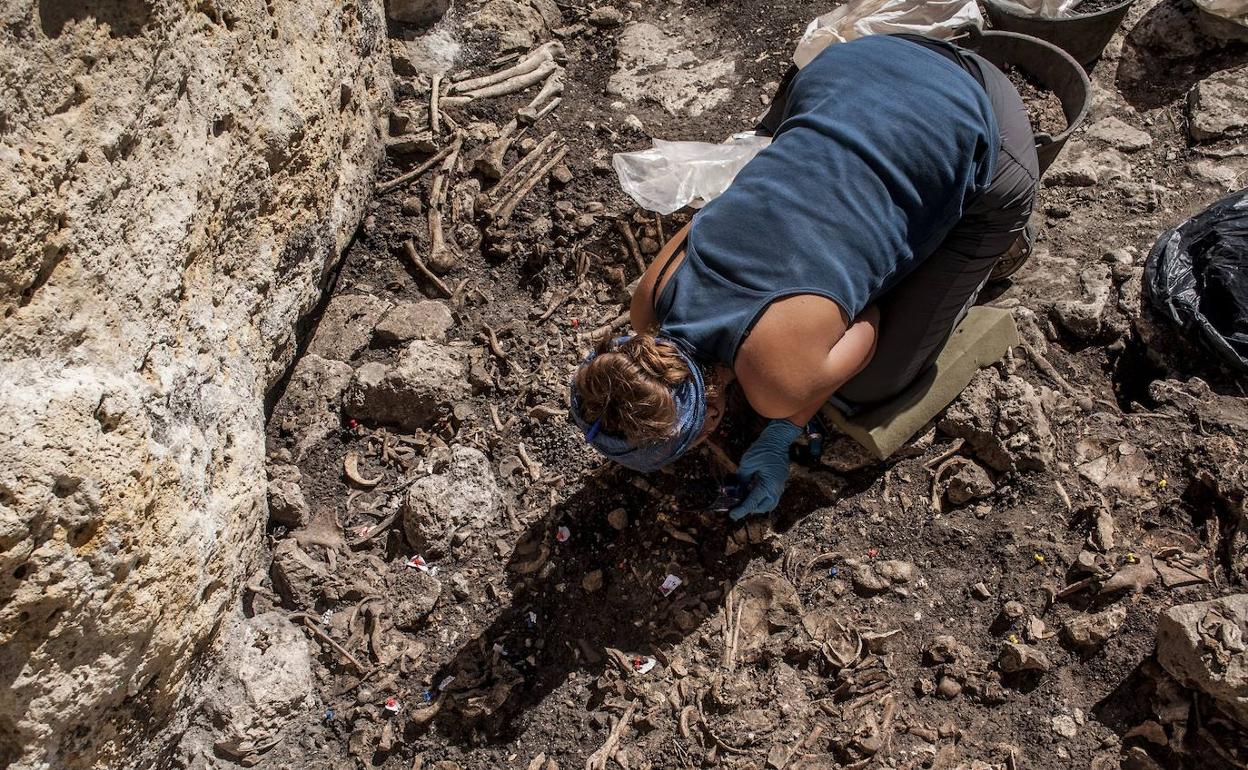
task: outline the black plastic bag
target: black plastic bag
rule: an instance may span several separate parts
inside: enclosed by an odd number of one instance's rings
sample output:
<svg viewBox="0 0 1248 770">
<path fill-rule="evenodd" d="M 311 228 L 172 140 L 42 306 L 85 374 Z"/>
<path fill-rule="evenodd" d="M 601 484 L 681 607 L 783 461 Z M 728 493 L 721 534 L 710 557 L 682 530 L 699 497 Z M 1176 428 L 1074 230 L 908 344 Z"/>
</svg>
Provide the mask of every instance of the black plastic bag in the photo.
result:
<svg viewBox="0 0 1248 770">
<path fill-rule="evenodd" d="M 1163 234 L 1153 247 L 1146 264 L 1144 282 L 1149 301 L 1164 316 L 1186 331 L 1194 334 L 1238 372 L 1248 374 L 1248 189 L 1244 189 L 1218 201 L 1203 212 Z"/>
</svg>

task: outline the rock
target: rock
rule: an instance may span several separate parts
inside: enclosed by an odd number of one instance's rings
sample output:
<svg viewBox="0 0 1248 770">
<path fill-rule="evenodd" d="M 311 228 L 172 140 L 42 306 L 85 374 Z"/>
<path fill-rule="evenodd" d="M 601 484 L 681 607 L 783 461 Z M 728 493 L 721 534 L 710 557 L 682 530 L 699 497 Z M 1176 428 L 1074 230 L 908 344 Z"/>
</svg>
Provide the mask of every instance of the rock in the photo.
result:
<svg viewBox="0 0 1248 770">
<path fill-rule="evenodd" d="M 624 21 L 625 17 L 622 11 L 612 6 L 601 6 L 592 10 L 587 18 L 588 23 L 593 26 L 601 28 L 610 28 L 620 26 Z"/>
<path fill-rule="evenodd" d="M 425 26 L 432 24 L 442 18 L 450 6 L 450 0 L 386 0 L 386 13 L 391 20 L 406 24 Z"/>
<path fill-rule="evenodd" d="M 214 664 L 208 677 L 200 686 L 197 700 L 186 710 L 191 717 L 177 748 L 181 767 L 205 767 L 197 763 L 204 756 L 231 756 L 240 758 L 242 766 L 250 764 L 244 758 L 255 755 L 253 748 L 262 747 L 282 737 L 298 716 L 313 706 L 313 679 L 309 646 L 304 632 L 278 612 L 268 612 L 249 618 L 230 616 L 213 652 Z"/>
<path fill-rule="evenodd" d="M 305 355 L 299 359 L 274 410 L 273 422 L 294 439 L 294 457 L 298 461 L 315 445 L 338 429 L 341 423 L 341 399 L 352 374 L 352 368 L 346 363 L 325 359 L 315 355 Z"/>
<path fill-rule="evenodd" d="M 914 565 L 900 560 L 884 560 L 876 562 L 859 562 L 848 560 L 847 565 L 853 567 L 853 582 L 856 588 L 865 593 L 878 593 L 896 585 L 905 585 L 917 579 L 918 572 Z"/>
<path fill-rule="evenodd" d="M 607 93 L 629 102 L 654 102 L 673 115 L 684 114 L 695 117 L 727 100 L 733 91 L 725 85 L 735 76 L 735 65 L 730 58 L 718 58 L 703 62 L 691 50 L 692 44 L 683 38 L 668 34 L 654 25 L 646 22 L 634 22 L 625 27 L 617 42 L 617 71 L 608 78 Z"/>
<path fill-rule="evenodd" d="M 1152 138 L 1147 132 L 1131 126 L 1118 118 L 1111 116 L 1097 121 L 1088 128 L 1087 136 L 1102 142 L 1115 149 L 1130 153 L 1145 149 L 1152 145 Z"/>
<path fill-rule="evenodd" d="M 1198 142 L 1205 142 L 1248 135 L 1248 65 L 1219 72 L 1197 83 L 1188 94 L 1188 128 L 1192 139 Z"/>
<path fill-rule="evenodd" d="M 1206 601 L 1175 606 L 1163 612 L 1159 620 L 1157 632 L 1157 658 L 1162 667 L 1183 685 L 1201 691 L 1209 697 L 1229 716 L 1243 726 L 1248 724 L 1248 648 L 1244 638 L 1248 631 L 1248 594 L 1240 593 Z"/>
<path fill-rule="evenodd" d="M 999 472 L 1018 470 L 1047 470 L 1053 464 L 1056 444 L 1038 395 L 1032 385 L 1016 375 L 1002 376 L 996 369 L 988 368 L 980 371 L 954 403 L 948 409 L 938 425 L 940 431 L 948 435 L 965 439 L 978 459 L 989 467 Z"/>
<path fill-rule="evenodd" d="M 377 322 L 392 305 L 387 301 L 367 294 L 339 294 L 331 298 L 318 324 L 306 352 L 330 360 L 349 361 L 368 346 Z"/>
<path fill-rule="evenodd" d="M 405 534 L 412 547 L 428 559 L 440 557 L 450 552 L 452 535 L 469 535 L 492 523 L 498 511 L 500 493 L 486 456 L 474 448 L 457 445 L 452 448 L 451 459 L 447 466 L 439 472 L 416 481 L 410 488 L 402 508 L 402 523 Z"/>
<path fill-rule="evenodd" d="M 998 659 L 998 667 L 1002 672 L 1007 674 L 1028 671 L 1046 672 L 1050 670 L 1051 663 L 1047 656 L 1040 650 L 1030 645 L 1011 642 L 1007 642 L 1001 649 Z"/>
<path fill-rule="evenodd" d="M 1088 651 L 1098 648 L 1119 631 L 1127 618 L 1127 608 L 1121 605 L 1117 605 L 1099 613 L 1076 615 L 1064 623 L 1062 629 L 1063 639 L 1069 644 L 1077 648 Z"/>
<path fill-rule="evenodd" d="M 1104 490 L 1112 490 L 1126 497 L 1138 497 L 1147 493 L 1141 483 L 1142 478 L 1151 473 L 1151 467 L 1143 451 L 1132 444 L 1099 437 L 1087 437 L 1075 444 L 1076 469 L 1080 475 Z"/>
<path fill-rule="evenodd" d="M 972 658 L 971 650 L 965 645 L 952 636 L 948 635 L 939 635 L 934 637 L 925 650 L 925 658 L 928 665 L 943 664 L 965 663 Z"/>
<path fill-rule="evenodd" d="M 460 54 L 462 47 L 456 36 L 462 32 L 459 25 L 444 24 L 427 31 L 414 39 L 406 40 L 395 38 L 389 38 L 391 60 L 395 74 L 404 76 L 445 74 L 451 69 Z"/>
<path fill-rule="evenodd" d="M 1004 603 L 1002 607 L 1002 614 L 1007 618 L 1011 620 L 1016 620 L 1022 617 L 1026 612 L 1026 608 L 1019 602 L 1015 600 L 1009 600 Z"/>
<path fill-rule="evenodd" d="M 296 322 L 315 302 L 362 217 L 383 152 L 378 126 L 390 108 L 390 74 L 382 3 L 364 0 L 347 12 L 334 0 L 287 4 L 241 3 L 225 9 L 159 0 L 87 4 L 22 0 L 6 5 L 0 55 L 7 81 L 0 157 L 0 319 L 0 380 L 0 476 L 5 491 L 0 497 L 0 670 L 7 673 L 0 703 L 0 754 L 15 767 L 86 767 L 126 761 L 120 736 L 158 731 L 179 699 L 189 672 L 260 559 L 265 517 L 265 393 L 286 376 L 297 352 Z"/>
<path fill-rule="evenodd" d="M 329 573 L 325 565 L 313 558 L 303 550 L 294 538 L 280 540 L 274 551 L 270 574 L 274 589 L 282 599 L 283 605 L 290 609 L 312 611 L 320 594 L 320 586 L 329 579 Z"/>
<path fill-rule="evenodd" d="M 973 597 L 980 600 L 986 600 L 992 596 L 992 592 L 984 582 L 978 582 L 971 586 L 970 592 Z"/>
<path fill-rule="evenodd" d="M 948 676 L 943 676 L 938 682 L 936 691 L 939 696 L 946 699 L 953 699 L 959 696 L 963 689 L 961 684 L 955 679 Z"/>
<path fill-rule="evenodd" d="M 574 178 L 573 173 L 569 167 L 563 164 L 559 164 L 551 171 L 551 177 L 558 185 L 565 186 L 572 182 Z"/>
<path fill-rule="evenodd" d="M 344 408 L 348 415 L 364 421 L 396 425 L 408 431 L 426 427 L 442 411 L 468 396 L 467 361 L 461 349 L 431 341 L 417 340 L 410 343 L 393 366 L 371 361 L 357 369 L 343 397 Z"/>
<path fill-rule="evenodd" d="M 397 599 L 391 604 L 387 605 L 386 609 L 397 628 L 415 631 L 421 630 L 423 622 L 436 605 L 441 595 L 442 587 L 438 578 L 428 572 L 405 566 L 407 562 L 401 559 L 390 563 L 385 574 L 386 595 Z"/>
<path fill-rule="evenodd" d="M 983 468 L 974 462 L 968 462 L 963 465 L 949 478 L 946 493 L 947 499 L 955 505 L 962 505 L 971 501 L 986 497 L 995 492 L 995 486 L 991 478 Z"/>
<path fill-rule="evenodd" d="M 1220 160 L 1216 161 L 1207 158 L 1197 160 L 1189 165 L 1188 172 L 1194 178 L 1207 183 L 1215 185 L 1227 191 L 1232 191 L 1239 188 L 1241 179 L 1248 175 L 1248 166 L 1241 160 L 1237 162 L 1231 159 Z"/>
<path fill-rule="evenodd" d="M 444 342 L 447 334 L 454 324 L 454 319 L 448 307 L 442 302 L 429 300 L 414 302 L 400 302 L 387 312 L 377 323 L 375 334 L 378 340 L 387 344 L 404 343 L 416 339 Z"/>
<path fill-rule="evenodd" d="M 1085 342 L 1093 341 L 1101 334 L 1112 288 L 1110 266 L 1099 264 L 1080 271 L 1079 280 L 1082 300 L 1061 300 L 1053 304 L 1052 313 L 1054 320 L 1066 331 L 1079 340 Z"/>
<path fill-rule="evenodd" d="M 500 49 L 504 50 L 529 49 L 549 38 L 552 30 L 563 25 L 563 18 L 558 6 L 553 0 L 489 0 L 469 22 L 477 29 L 498 33 Z"/>
<path fill-rule="evenodd" d="M 269 467 L 268 501 L 270 518 L 277 523 L 293 528 L 304 525 L 310 517 L 310 509 L 304 497 L 300 483 L 301 475 L 297 467 L 290 465 Z"/>
<path fill-rule="evenodd" d="M 592 593 L 596 592 L 602 588 L 604 583 L 604 575 L 602 569 L 598 569 L 587 572 L 582 579 L 582 589 L 588 593 Z"/>
<path fill-rule="evenodd" d="M 1062 152 L 1044 176 L 1045 186 L 1070 187 L 1087 187 L 1118 179 L 1129 178 L 1131 174 L 1131 163 L 1120 151 L 1113 149 L 1096 150 L 1083 141 L 1072 141 L 1065 146 Z"/>
<path fill-rule="evenodd" d="M 1068 715 L 1060 715 L 1053 718 L 1051 724 L 1054 733 L 1063 738 L 1072 739 L 1078 734 L 1078 727 L 1074 719 Z"/>
<path fill-rule="evenodd" d="M 1131 31 L 1129 37 L 1134 46 L 1146 49 L 1148 58 L 1181 59 L 1209 53 L 1217 48 L 1201 31 L 1198 19 L 1201 14 L 1194 3 L 1160 3 L 1147 13 Z M 1140 80 L 1138 76 L 1130 80 Z"/>
<path fill-rule="evenodd" d="M 423 213 L 423 201 L 421 197 L 417 196 L 408 196 L 401 201 L 400 208 L 403 213 L 413 217 L 418 216 Z"/>
<path fill-rule="evenodd" d="M 628 527 L 629 520 L 627 512 L 624 508 L 616 508 L 609 512 L 607 517 L 609 525 L 617 531 L 621 531 Z"/>
</svg>

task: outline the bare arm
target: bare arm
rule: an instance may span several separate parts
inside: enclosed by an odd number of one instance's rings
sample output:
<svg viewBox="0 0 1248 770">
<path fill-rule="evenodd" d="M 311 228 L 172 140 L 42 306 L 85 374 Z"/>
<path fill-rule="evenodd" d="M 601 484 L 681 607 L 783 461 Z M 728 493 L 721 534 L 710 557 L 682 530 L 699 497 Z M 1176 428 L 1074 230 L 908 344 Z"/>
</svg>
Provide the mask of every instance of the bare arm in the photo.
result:
<svg viewBox="0 0 1248 770">
<path fill-rule="evenodd" d="M 785 418 L 798 425 L 805 425 L 833 393 L 860 372 L 872 359 L 878 334 L 879 311 L 872 305 L 864 311 L 826 353 L 811 365 L 804 360 L 795 365 L 789 351 L 780 350 L 774 355 L 752 356 L 745 360 L 738 359 L 737 376 L 752 407 L 764 417 Z"/>
</svg>

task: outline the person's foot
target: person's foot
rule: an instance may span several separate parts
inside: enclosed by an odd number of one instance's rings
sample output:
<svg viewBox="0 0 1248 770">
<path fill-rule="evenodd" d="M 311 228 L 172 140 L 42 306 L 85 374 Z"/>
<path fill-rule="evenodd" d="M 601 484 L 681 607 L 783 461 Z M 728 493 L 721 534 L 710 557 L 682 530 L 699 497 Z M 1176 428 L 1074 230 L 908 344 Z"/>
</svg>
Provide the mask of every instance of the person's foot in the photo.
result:
<svg viewBox="0 0 1248 770">
<path fill-rule="evenodd" d="M 989 281 L 998 281 L 1010 277 L 1020 269 L 1031 255 L 1034 242 L 1034 229 L 1029 221 L 1023 231 L 1008 250 L 999 258 L 990 275 Z"/>
</svg>

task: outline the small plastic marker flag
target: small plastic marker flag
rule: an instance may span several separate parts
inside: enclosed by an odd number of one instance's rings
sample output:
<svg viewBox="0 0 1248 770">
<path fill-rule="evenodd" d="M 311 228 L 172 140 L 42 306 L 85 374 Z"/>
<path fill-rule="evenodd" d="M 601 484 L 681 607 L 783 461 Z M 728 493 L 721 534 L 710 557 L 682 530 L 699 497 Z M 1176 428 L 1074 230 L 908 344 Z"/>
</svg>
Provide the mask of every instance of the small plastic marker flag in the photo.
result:
<svg viewBox="0 0 1248 770">
<path fill-rule="evenodd" d="M 569 528 L 565 526 L 561 526 L 557 528 L 556 537 L 557 542 L 563 543 L 568 541 L 571 537 L 571 533 Z"/>
<path fill-rule="evenodd" d="M 385 710 L 391 713 L 397 713 L 401 710 L 401 706 L 397 698 L 392 696 L 386 699 L 384 706 Z"/>
<path fill-rule="evenodd" d="M 529 626 L 532 627 L 536 626 L 538 618 L 535 612 L 531 611 L 527 615 L 527 621 Z"/>
<path fill-rule="evenodd" d="M 879 555 L 879 551 L 876 547 L 872 547 L 867 549 L 866 553 L 868 557 L 874 558 Z"/>
<path fill-rule="evenodd" d="M 633 667 L 636 673 L 641 674 L 645 674 L 652 670 L 657 664 L 657 660 L 653 657 L 648 656 L 644 658 L 640 657 L 633 658 Z"/>
<path fill-rule="evenodd" d="M 423 700 L 427 703 L 432 701 L 433 697 L 432 693 L 428 690 L 423 691 Z"/>
<path fill-rule="evenodd" d="M 665 579 L 659 588 L 660 593 L 665 597 L 668 596 L 680 586 L 684 582 L 681 578 L 673 574 L 669 574 Z"/>
</svg>

